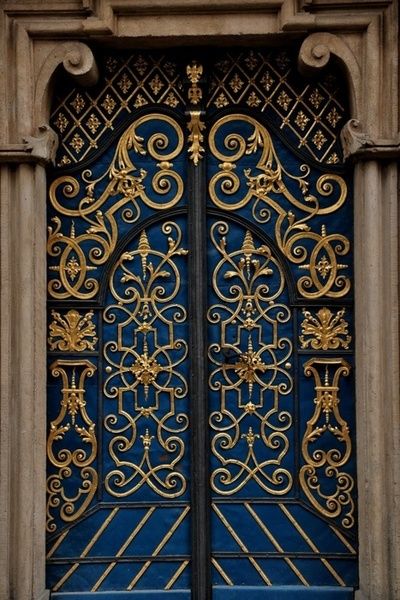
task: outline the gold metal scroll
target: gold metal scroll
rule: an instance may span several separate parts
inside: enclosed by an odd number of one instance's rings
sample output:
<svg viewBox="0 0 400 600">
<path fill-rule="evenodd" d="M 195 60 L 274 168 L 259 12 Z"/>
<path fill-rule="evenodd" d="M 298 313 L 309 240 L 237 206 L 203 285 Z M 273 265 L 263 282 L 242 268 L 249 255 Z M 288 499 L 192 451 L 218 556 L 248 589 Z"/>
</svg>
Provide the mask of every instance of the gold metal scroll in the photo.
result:
<svg viewBox="0 0 400 600">
<path fill-rule="evenodd" d="M 213 291 L 219 301 L 209 308 L 208 320 L 220 339 L 210 345 L 208 354 L 213 368 L 209 378 L 209 387 L 219 399 L 219 407 L 210 414 L 212 452 L 220 465 L 211 474 L 212 489 L 220 495 L 234 495 L 251 481 L 255 482 L 265 491 L 275 495 L 285 494 L 292 487 L 292 474 L 281 465 L 289 450 L 289 440 L 286 433 L 292 423 L 292 415 L 281 407 L 282 397 L 291 393 L 293 382 L 290 372 L 291 367 L 292 341 L 280 333 L 281 327 L 291 319 L 290 309 L 280 300 L 285 287 L 284 275 L 281 267 L 267 245 L 256 246 L 251 231 L 245 232 L 242 244 L 238 246 L 236 233 L 231 235 L 227 223 L 217 222 L 211 228 L 212 244 L 220 257 L 213 271 L 212 278 Z"/>
<path fill-rule="evenodd" d="M 306 464 L 301 467 L 299 476 L 302 489 L 313 506 L 323 515 L 331 518 L 340 517 L 343 527 L 350 528 L 354 525 L 354 502 L 351 494 L 354 487 L 354 480 L 350 475 L 341 469 L 348 463 L 351 455 L 352 446 L 347 423 L 341 416 L 339 408 L 339 380 L 342 375 L 349 376 L 350 366 L 343 358 L 313 358 L 305 363 L 304 368 L 305 375 L 314 377 L 316 394 L 314 414 L 308 422 L 302 443 L 302 454 Z"/>
<path fill-rule="evenodd" d="M 294 175 L 288 172 L 280 162 L 269 133 L 255 118 L 241 114 L 232 114 L 220 118 L 210 130 L 209 143 L 212 154 L 220 161 L 219 170 L 210 180 L 209 191 L 212 202 L 219 208 L 230 212 L 239 210 L 251 203 L 253 218 L 259 223 L 266 223 L 275 218 L 275 241 L 287 259 L 309 273 L 298 278 L 297 285 L 299 293 L 308 300 L 322 297 L 337 298 L 346 295 L 350 288 L 350 279 L 341 272 L 349 267 L 338 259 L 349 253 L 350 241 L 341 233 L 328 233 L 327 224 L 322 224 L 317 231 L 311 229 L 314 217 L 328 215 L 339 209 L 346 200 L 347 186 L 343 178 L 335 174 L 325 174 L 316 179 L 315 194 L 310 192 L 311 185 L 308 179 L 311 170 L 306 164 L 300 166 L 303 175 Z M 246 156 L 256 154 L 260 150 L 261 155 L 256 165 L 257 174 L 250 168 L 239 170 L 236 163 Z M 243 122 L 250 125 L 252 133 L 246 138 L 239 132 Z M 229 132 L 223 137 L 224 126 L 229 123 Z M 299 189 L 296 196 L 290 191 L 295 185 Z M 291 208 L 285 210 L 283 200 Z M 240 127 L 236 133 L 235 124 Z M 221 137 L 224 142 L 217 142 Z"/>
<path fill-rule="evenodd" d="M 48 268 L 57 274 L 48 284 L 49 296 L 58 299 L 70 298 L 89 299 L 95 297 L 99 287 L 97 279 L 88 275 L 106 262 L 115 248 L 119 236 L 118 219 L 129 224 L 137 221 L 141 213 L 140 201 L 149 208 L 159 211 L 170 209 L 181 200 L 183 193 L 183 179 L 173 168 L 172 162 L 183 150 L 184 136 L 181 128 L 176 121 L 167 115 L 152 114 L 140 117 L 126 129 L 119 141 L 111 163 L 101 176 L 92 179 L 92 172 L 88 169 L 82 173 L 83 185 L 73 176 L 61 176 L 50 185 L 50 201 L 57 214 L 52 220 L 55 225 L 50 227 L 47 248 L 49 256 L 57 258 L 57 264 Z M 138 169 L 132 159 L 132 155 L 138 158 L 147 155 L 156 162 L 158 170 L 150 181 L 146 182 L 147 172 L 143 169 Z M 143 124 L 151 124 L 155 130 L 148 138 L 146 146 L 136 130 Z M 83 233 L 77 234 L 74 219 L 85 226 Z M 159 126 L 163 128 L 167 127 L 168 134 L 157 130 Z M 60 201 L 59 194 L 60 188 L 64 197 Z M 171 195 L 165 200 L 167 194 Z"/>
<path fill-rule="evenodd" d="M 186 310 L 176 299 L 181 290 L 181 277 L 176 258 L 188 254 L 181 246 L 182 232 L 176 223 L 165 221 L 155 243 L 151 245 L 146 230 L 142 231 L 136 248 L 121 255 L 111 273 L 109 286 L 116 304 L 110 304 L 104 312 L 105 324 L 117 324 L 116 337 L 105 343 L 104 348 L 106 379 L 104 385 L 104 394 L 108 400 L 106 405 L 115 404 L 115 410 L 105 417 L 105 428 L 112 436 L 108 446 L 113 466 L 105 476 L 105 488 L 113 497 L 129 497 L 146 484 L 157 495 L 167 498 L 182 496 L 187 486 L 186 476 L 181 472 L 181 463 L 186 450 L 184 440 L 180 435 L 188 429 L 188 415 L 183 409 L 187 400 L 188 386 L 185 376 L 185 363 L 188 353 L 187 341 L 177 335 L 177 330 L 184 328 L 187 317 Z"/>
<path fill-rule="evenodd" d="M 85 379 L 92 376 L 96 369 L 95 365 L 87 360 L 57 360 L 50 367 L 51 375 L 62 378 L 62 394 L 59 413 L 56 419 L 50 423 L 50 429 L 47 442 L 47 456 L 50 464 L 59 469 L 57 473 L 50 475 L 47 480 L 47 528 L 48 532 L 54 532 L 57 526 L 54 520 L 53 509 L 57 510 L 61 519 L 66 522 L 74 521 L 83 513 L 90 504 L 96 492 L 98 483 L 98 477 L 96 469 L 91 465 L 95 461 L 97 450 L 97 442 L 94 423 L 87 412 L 85 396 Z M 65 438 L 65 447 L 61 446 Z M 73 487 L 75 492 L 70 493 Z"/>
</svg>

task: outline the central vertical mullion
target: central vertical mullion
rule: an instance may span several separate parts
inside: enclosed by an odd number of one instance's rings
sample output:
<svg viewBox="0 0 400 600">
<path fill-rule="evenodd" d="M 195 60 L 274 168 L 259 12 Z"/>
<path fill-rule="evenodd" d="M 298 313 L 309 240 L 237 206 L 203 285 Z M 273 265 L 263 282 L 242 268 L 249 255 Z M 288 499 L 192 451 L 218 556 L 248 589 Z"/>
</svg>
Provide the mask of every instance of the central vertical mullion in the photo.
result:
<svg viewBox="0 0 400 600">
<path fill-rule="evenodd" d="M 188 182 L 188 227 L 189 249 L 189 294 L 190 328 L 190 350 L 191 364 L 190 387 L 191 452 L 192 558 L 192 600 L 211 600 L 210 509 L 208 424 L 207 329 L 206 321 L 207 301 L 207 262 L 206 201 L 206 171 L 205 158 L 196 165 L 192 162 L 189 163 Z"/>
</svg>

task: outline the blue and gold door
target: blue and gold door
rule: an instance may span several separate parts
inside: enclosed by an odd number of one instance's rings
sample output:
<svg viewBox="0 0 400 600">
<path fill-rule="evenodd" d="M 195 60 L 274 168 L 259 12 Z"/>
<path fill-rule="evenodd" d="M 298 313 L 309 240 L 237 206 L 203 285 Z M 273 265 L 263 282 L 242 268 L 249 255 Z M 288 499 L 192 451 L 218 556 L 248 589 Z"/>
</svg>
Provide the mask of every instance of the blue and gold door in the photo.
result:
<svg viewBox="0 0 400 600">
<path fill-rule="evenodd" d="M 306 80 L 297 73 L 296 48 L 272 51 L 236 49 L 207 54 L 203 51 L 110 53 L 99 57 L 101 79 L 93 89 L 76 88 L 59 78 L 51 123 L 60 136 L 57 165 L 49 176 L 48 220 L 49 370 L 48 384 L 47 577 L 53 600 L 97 598 L 265 599 L 351 599 L 357 586 L 352 283 L 352 224 L 351 181 L 343 166 L 338 136 L 347 114 L 340 73 L 331 68 L 319 81 Z"/>
</svg>

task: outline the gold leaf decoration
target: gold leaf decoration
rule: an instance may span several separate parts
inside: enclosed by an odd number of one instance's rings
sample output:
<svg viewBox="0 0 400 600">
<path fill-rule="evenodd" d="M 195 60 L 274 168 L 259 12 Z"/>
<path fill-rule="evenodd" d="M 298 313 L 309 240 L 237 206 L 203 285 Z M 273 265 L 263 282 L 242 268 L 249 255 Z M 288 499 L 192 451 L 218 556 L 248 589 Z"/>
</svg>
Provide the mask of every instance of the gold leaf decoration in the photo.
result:
<svg viewBox="0 0 400 600">
<path fill-rule="evenodd" d="M 93 316 L 93 311 L 89 311 L 84 315 L 79 314 L 77 310 L 70 310 L 64 315 L 52 310 L 51 314 L 53 319 L 49 326 L 49 335 L 48 342 L 50 351 L 56 350 L 70 352 L 76 351 L 95 350 L 95 346 L 98 340 L 96 333 L 95 325 L 92 320 Z"/>
<path fill-rule="evenodd" d="M 188 140 L 190 144 L 188 151 L 191 159 L 196 166 L 198 165 L 200 159 L 203 159 L 202 154 L 205 150 L 203 144 L 204 137 L 202 132 L 205 128 L 204 122 L 200 120 L 201 111 L 190 111 L 190 115 L 191 119 L 188 125 L 189 133 Z"/>
<path fill-rule="evenodd" d="M 324 516 L 330 518 L 340 518 L 343 527 L 350 528 L 354 525 L 354 501 L 352 495 L 354 487 L 354 479 L 346 472 L 345 468 L 350 459 L 352 447 L 348 425 L 341 415 L 339 408 L 339 383 L 341 376 L 348 376 L 350 372 L 350 365 L 342 358 L 329 358 L 319 359 L 313 358 L 305 363 L 304 368 L 305 376 L 314 376 L 316 397 L 313 401 L 315 407 L 313 415 L 307 422 L 307 427 L 302 440 L 302 453 L 305 464 L 301 467 L 299 475 L 301 486 L 310 503 Z"/>
<path fill-rule="evenodd" d="M 299 339 L 303 349 L 310 347 L 316 350 L 335 350 L 339 348 L 348 349 L 352 339 L 348 332 L 348 323 L 343 317 L 345 313 L 345 309 L 337 310 L 336 316 L 329 308 L 323 307 L 314 315 L 309 311 L 303 309 L 304 320 L 301 324 L 302 334 Z"/>
<path fill-rule="evenodd" d="M 89 506 L 96 492 L 98 483 L 98 475 L 96 470 L 93 466 L 97 452 L 97 439 L 95 433 L 95 425 L 88 414 L 85 397 L 85 379 L 93 375 L 96 369 L 95 365 L 87 360 L 57 360 L 50 367 L 51 374 L 56 378 L 61 377 L 62 381 L 61 397 L 58 416 L 51 421 L 47 444 L 47 456 L 50 464 L 58 470 L 54 473 L 50 474 L 47 480 L 47 531 L 54 532 L 57 528 L 54 512 L 57 512 L 60 519 L 66 522 L 71 522 L 77 519 Z"/>
</svg>

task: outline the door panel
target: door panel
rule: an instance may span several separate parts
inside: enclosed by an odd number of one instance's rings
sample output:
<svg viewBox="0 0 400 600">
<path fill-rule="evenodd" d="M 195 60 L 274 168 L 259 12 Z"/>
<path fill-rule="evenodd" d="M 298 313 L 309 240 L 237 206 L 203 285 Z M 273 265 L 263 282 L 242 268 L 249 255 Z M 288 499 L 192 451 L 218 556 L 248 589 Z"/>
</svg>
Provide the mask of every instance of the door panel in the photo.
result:
<svg viewBox="0 0 400 600">
<path fill-rule="evenodd" d="M 49 295 L 48 496 L 48 584 L 54 599 L 114 598 L 286 598 L 351 599 L 357 584 L 352 287 L 352 222 L 351 179 L 341 163 L 339 132 L 346 118 L 345 99 L 333 68 L 318 82 L 299 77 L 295 67 L 296 50 L 229 50 L 200 56 L 195 49 L 183 53 L 112 53 L 99 57 L 102 77 L 93 90 L 73 89 L 69 82 L 60 81 L 51 122 L 61 135 L 56 169 L 49 176 L 48 291 Z M 194 357 L 209 369 L 202 381 L 202 371 Z M 193 221 L 205 218 L 204 233 Z M 199 310 L 206 295 L 208 308 Z"/>
<path fill-rule="evenodd" d="M 352 211 L 347 202 L 347 184 L 340 175 L 319 173 L 290 153 L 260 117 L 236 113 L 223 116 L 210 125 L 208 167 L 210 213 L 218 210 L 218 218 L 212 216 L 209 229 L 209 311 L 210 407 L 213 581 L 215 585 L 243 586 L 243 594 L 257 594 L 257 587 L 303 584 L 308 587 L 328 585 L 355 585 L 352 555 L 356 551 L 340 532 L 354 529 L 353 429 L 349 431 L 353 409 L 350 403 L 340 404 L 340 398 L 352 399 L 351 366 L 346 358 L 326 353 L 339 347 L 347 349 L 350 341 L 342 307 L 328 308 L 326 302 L 347 296 L 350 285 L 348 226 Z M 306 311 L 305 305 L 324 298 L 325 306 Z M 324 326 L 327 338 L 320 338 Z"/>
</svg>

